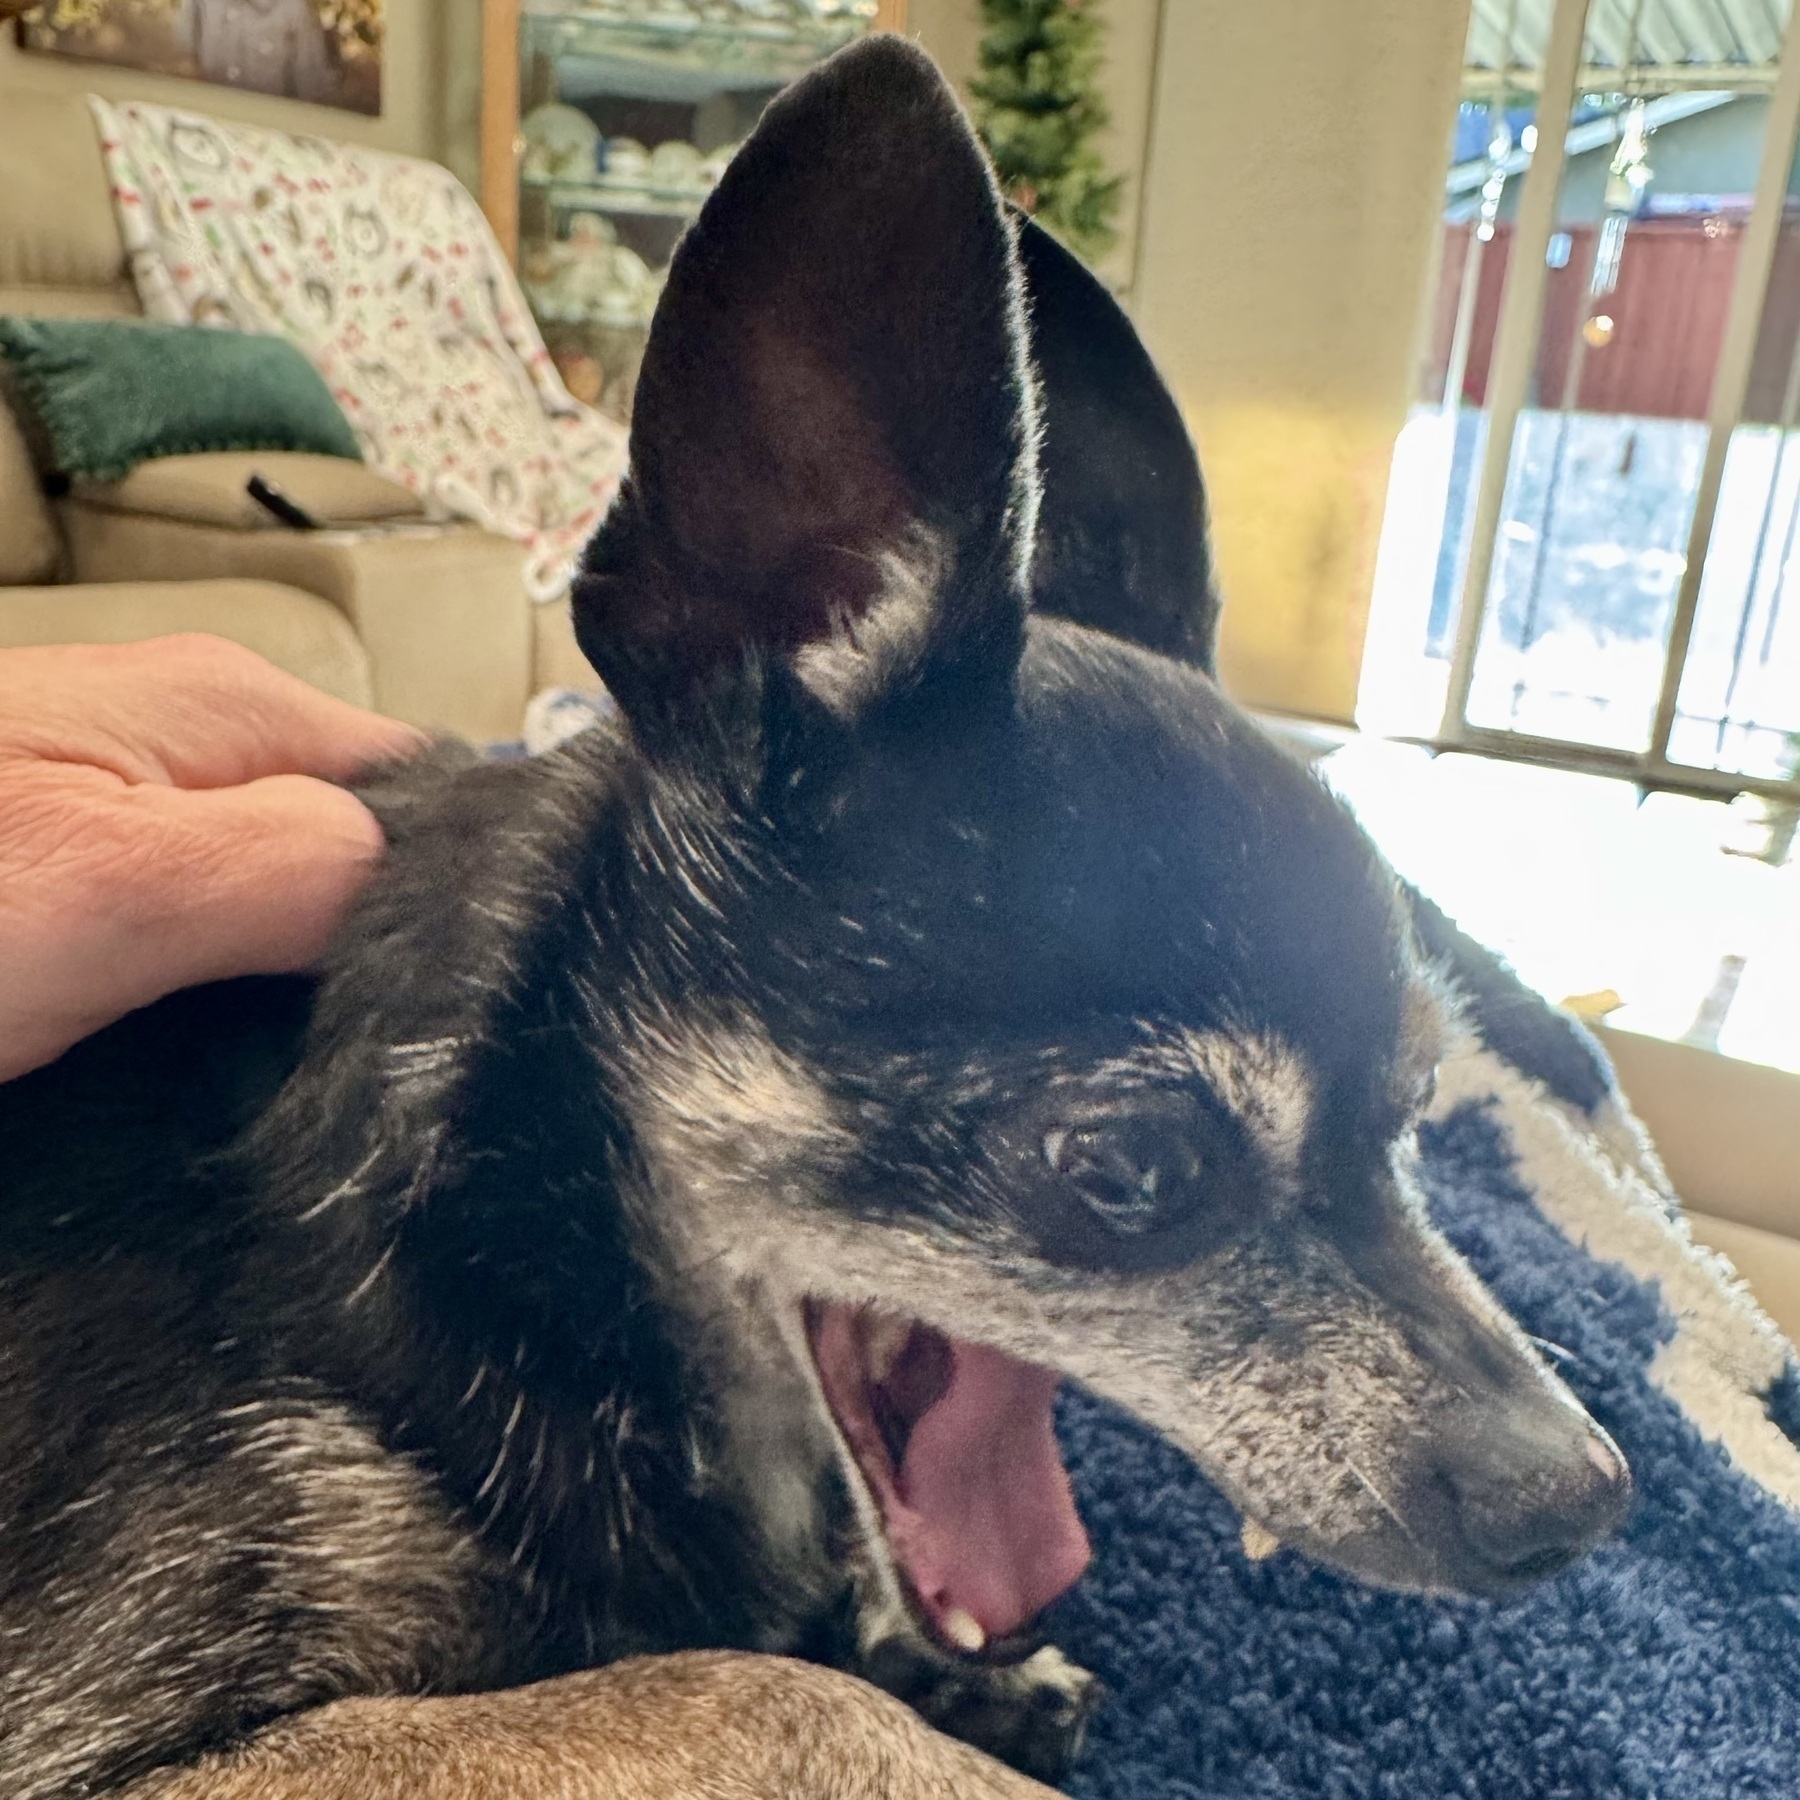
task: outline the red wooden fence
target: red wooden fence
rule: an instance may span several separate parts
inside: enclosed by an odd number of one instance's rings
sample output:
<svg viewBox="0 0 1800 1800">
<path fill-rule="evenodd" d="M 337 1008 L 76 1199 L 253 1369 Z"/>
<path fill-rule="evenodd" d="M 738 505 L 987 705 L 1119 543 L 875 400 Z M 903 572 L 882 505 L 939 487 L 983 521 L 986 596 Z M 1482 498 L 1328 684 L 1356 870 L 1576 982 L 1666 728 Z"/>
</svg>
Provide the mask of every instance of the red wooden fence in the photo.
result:
<svg viewBox="0 0 1800 1800">
<path fill-rule="evenodd" d="M 1610 341 L 1585 352 L 1575 404 L 1582 411 L 1682 419 L 1705 419 L 1744 229 L 1742 214 L 1638 220 L 1628 228 L 1616 289 L 1591 307 L 1614 321 Z M 1574 227 L 1567 264 L 1549 271 L 1530 405 L 1560 406 L 1568 364 L 1587 306 L 1597 226 Z M 1789 219 L 1779 239 L 1770 297 L 1755 358 L 1747 417 L 1760 423 L 1777 419 L 1800 326 L 1800 220 Z M 1468 405 L 1483 405 L 1513 227 L 1502 224 L 1483 252 L 1463 397 Z M 1442 395 L 1463 274 L 1473 235 L 1469 226 L 1449 226 L 1446 234 L 1424 378 L 1425 395 Z"/>
</svg>

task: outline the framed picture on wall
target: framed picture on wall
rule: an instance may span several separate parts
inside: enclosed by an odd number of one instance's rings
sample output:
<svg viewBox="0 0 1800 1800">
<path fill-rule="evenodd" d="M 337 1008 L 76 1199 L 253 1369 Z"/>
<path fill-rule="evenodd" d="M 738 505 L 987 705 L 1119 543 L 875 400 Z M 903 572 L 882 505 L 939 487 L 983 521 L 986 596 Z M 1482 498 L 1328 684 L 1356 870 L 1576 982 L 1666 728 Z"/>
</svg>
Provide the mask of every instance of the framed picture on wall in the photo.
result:
<svg viewBox="0 0 1800 1800">
<path fill-rule="evenodd" d="M 373 115 L 380 114 L 385 0 L 46 0 L 17 20 L 20 45 L 29 50 L 206 81 Z"/>
</svg>

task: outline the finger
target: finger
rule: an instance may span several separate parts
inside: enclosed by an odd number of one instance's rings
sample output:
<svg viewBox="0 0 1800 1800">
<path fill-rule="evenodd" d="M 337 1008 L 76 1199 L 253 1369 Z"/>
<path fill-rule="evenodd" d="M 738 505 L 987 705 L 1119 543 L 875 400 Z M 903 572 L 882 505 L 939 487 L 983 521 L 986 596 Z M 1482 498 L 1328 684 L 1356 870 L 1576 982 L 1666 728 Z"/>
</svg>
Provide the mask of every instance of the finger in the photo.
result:
<svg viewBox="0 0 1800 1800">
<path fill-rule="evenodd" d="M 0 751 L 52 760 L 89 762 L 131 782 L 190 788 L 223 788 L 282 774 L 303 774 L 343 781 L 380 762 L 414 754 L 427 741 L 418 730 L 331 697 L 227 640 L 191 634 L 120 646 L 58 646 L 6 652 L 0 704 Z"/>
<path fill-rule="evenodd" d="M 345 790 L 305 776 L 275 774 L 237 786 L 189 791 L 146 784 L 121 796 L 137 812 L 139 855 L 154 853 L 154 861 L 124 875 L 117 924 L 134 956 L 152 968 L 158 992 L 235 975 L 295 971 L 316 962 L 379 861 L 384 846 L 380 827 L 362 803 Z"/>
<path fill-rule="evenodd" d="M 349 792 L 302 776 L 270 777 L 244 787 L 193 792 L 147 784 L 124 788 L 92 769 L 78 772 L 73 806 L 67 781 L 45 781 L 46 766 L 37 764 L 36 794 L 13 808 L 22 830 L 0 838 L 0 1081 L 50 1061 L 84 1036 L 182 986 L 243 974 L 300 970 L 315 961 L 379 860 L 383 841 L 376 821 Z"/>
</svg>

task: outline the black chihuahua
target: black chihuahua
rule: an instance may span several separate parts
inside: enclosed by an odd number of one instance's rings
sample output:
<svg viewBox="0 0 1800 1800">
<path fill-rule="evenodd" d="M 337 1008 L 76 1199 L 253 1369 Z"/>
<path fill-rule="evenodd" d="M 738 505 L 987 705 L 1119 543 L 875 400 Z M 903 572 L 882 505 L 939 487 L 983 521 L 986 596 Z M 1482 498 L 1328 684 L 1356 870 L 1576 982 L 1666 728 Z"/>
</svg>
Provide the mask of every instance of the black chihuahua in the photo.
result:
<svg viewBox="0 0 1800 1800">
<path fill-rule="evenodd" d="M 249 981 L 175 997 L 1 1092 L 0 1787 L 17 1800 L 99 1792 L 339 1697 L 507 1686 L 648 1651 L 711 1645 L 793 1653 L 870 1676 L 946 1729 L 1037 1773 L 1064 1763 L 1086 1709 L 1089 1681 L 1029 1634 L 1088 1558 L 1051 1424 L 1057 1381 L 1085 1382 L 1180 1443 L 1244 1512 L 1250 1544 L 1285 1543 L 1384 1585 L 1502 1595 L 1569 1563 L 1619 1522 L 1630 1486 L 1621 1456 L 1429 1225 L 1413 1182 L 1414 1128 L 1456 1017 L 1393 878 L 1344 810 L 1207 679 L 1213 598 L 1197 469 L 1172 403 L 1112 302 L 1043 234 L 1008 220 L 982 152 L 931 64 L 897 39 L 846 50 L 773 103 L 678 251 L 642 368 L 628 477 L 576 584 L 579 638 L 625 718 L 533 763 L 484 764 L 446 749 L 372 783 L 393 854 L 318 984 Z M 1028 609 L 1031 597 L 1101 627 L 1128 612 L 1166 656 Z"/>
</svg>

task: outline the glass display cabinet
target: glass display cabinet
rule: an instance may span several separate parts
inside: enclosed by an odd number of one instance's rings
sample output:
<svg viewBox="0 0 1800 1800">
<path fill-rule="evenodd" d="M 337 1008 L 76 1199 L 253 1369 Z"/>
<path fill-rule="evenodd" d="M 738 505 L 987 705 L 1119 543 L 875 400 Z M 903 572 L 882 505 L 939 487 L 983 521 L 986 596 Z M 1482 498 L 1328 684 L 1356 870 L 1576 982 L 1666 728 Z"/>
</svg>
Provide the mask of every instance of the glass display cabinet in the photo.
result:
<svg viewBox="0 0 1800 1800">
<path fill-rule="evenodd" d="M 488 0 L 484 71 L 484 205 L 517 263 L 523 287 L 565 381 L 575 396 L 626 419 L 649 322 L 675 243 L 770 98 L 813 64 L 867 31 L 902 26 L 905 0 L 539 0 Z"/>
</svg>

